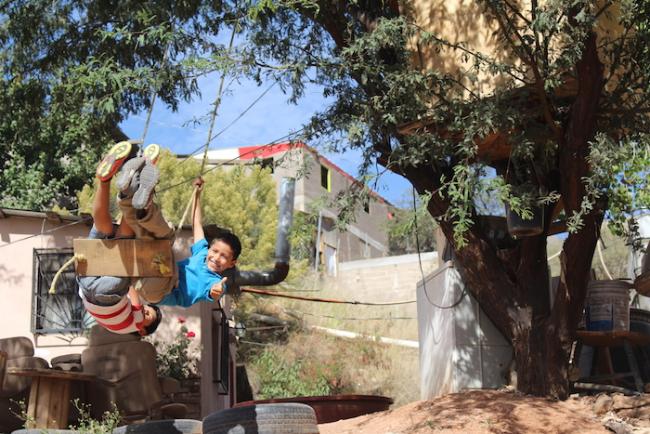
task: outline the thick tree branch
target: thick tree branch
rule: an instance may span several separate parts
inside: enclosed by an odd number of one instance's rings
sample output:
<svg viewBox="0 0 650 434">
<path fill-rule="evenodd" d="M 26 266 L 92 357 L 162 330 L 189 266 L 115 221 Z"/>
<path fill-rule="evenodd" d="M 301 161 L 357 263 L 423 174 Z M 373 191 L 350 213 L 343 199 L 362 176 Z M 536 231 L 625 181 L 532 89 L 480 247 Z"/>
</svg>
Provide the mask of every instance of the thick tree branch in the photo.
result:
<svg viewBox="0 0 650 434">
<path fill-rule="evenodd" d="M 596 35 L 591 33 L 585 43 L 582 56 L 576 66 L 579 86 L 578 93 L 570 111 L 570 117 L 566 130 L 565 140 L 560 147 L 561 192 L 565 209 L 568 215 L 579 211 L 586 192 L 582 179 L 588 176 L 590 172 L 587 159 L 589 154 L 589 142 L 595 134 L 599 101 L 604 83 L 603 73 L 604 67 L 599 58 L 596 46 Z M 584 302 L 592 258 L 599 232 L 603 214 L 596 208 L 583 217 L 583 227 L 578 233 L 570 234 L 564 244 L 562 259 L 562 271 L 554 311 L 556 325 L 565 325 L 570 331 L 574 330 L 580 317 Z"/>
</svg>

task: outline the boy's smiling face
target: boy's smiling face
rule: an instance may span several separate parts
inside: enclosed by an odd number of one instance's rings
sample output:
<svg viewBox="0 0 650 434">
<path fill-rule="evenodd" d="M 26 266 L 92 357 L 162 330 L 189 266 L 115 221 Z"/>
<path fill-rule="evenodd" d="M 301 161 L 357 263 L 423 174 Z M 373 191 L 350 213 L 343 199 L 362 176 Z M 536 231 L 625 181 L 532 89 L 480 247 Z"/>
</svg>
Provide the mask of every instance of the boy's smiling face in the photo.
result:
<svg viewBox="0 0 650 434">
<path fill-rule="evenodd" d="M 211 271 L 220 274 L 226 270 L 235 266 L 236 264 L 236 259 L 234 259 L 234 253 L 230 245 L 220 240 L 216 240 L 209 246 L 206 262 L 207 268 Z"/>
</svg>

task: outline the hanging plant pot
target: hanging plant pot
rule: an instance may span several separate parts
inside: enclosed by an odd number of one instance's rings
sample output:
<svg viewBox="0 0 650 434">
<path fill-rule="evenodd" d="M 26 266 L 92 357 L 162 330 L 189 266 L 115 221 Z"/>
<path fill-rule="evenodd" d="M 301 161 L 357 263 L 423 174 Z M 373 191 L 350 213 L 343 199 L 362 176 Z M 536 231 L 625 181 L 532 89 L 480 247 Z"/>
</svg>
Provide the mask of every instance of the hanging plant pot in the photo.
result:
<svg viewBox="0 0 650 434">
<path fill-rule="evenodd" d="M 524 219 L 512 210 L 510 208 L 508 204 L 505 204 L 508 233 L 509 232 L 512 237 L 526 237 L 535 236 L 543 233 L 544 227 L 544 205 L 534 206 L 531 208 L 532 214 L 532 218 L 528 219 Z"/>
</svg>

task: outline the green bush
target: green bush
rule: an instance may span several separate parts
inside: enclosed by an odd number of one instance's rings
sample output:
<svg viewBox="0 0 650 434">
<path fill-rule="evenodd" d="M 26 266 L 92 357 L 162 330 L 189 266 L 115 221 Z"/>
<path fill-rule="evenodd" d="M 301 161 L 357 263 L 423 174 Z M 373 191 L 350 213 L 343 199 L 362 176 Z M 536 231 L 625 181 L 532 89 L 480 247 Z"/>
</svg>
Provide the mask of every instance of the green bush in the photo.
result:
<svg viewBox="0 0 650 434">
<path fill-rule="evenodd" d="M 156 347 L 156 363 L 158 375 L 174 378 L 178 380 L 182 380 L 198 376 L 198 364 L 199 356 L 190 349 L 190 344 L 196 333 L 189 331 L 185 324 L 185 319 L 179 316 L 178 321 L 180 326 L 176 336 L 171 342 L 163 342 L 155 340 L 149 340 Z"/>
<path fill-rule="evenodd" d="M 257 399 L 283 398 L 287 397 L 328 395 L 333 392 L 328 380 L 327 370 L 316 369 L 300 360 L 290 364 L 273 350 L 266 350 L 252 363 L 260 379 L 261 387 Z"/>
</svg>

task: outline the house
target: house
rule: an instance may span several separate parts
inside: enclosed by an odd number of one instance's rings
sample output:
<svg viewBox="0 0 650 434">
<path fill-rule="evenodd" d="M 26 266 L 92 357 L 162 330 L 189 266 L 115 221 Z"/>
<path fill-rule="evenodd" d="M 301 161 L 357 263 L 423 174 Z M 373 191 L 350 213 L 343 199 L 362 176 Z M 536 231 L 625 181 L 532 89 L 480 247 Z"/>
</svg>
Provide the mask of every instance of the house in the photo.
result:
<svg viewBox="0 0 650 434">
<path fill-rule="evenodd" d="M 278 188 L 283 177 L 296 177 L 294 209 L 300 212 L 318 212 L 318 231 L 316 243 L 318 252 L 318 260 L 331 275 L 336 274 L 337 264 L 349 261 L 382 257 L 387 256 L 389 249 L 386 223 L 392 216 L 393 206 L 379 195 L 371 191 L 367 200 L 363 200 L 356 213 L 356 220 L 350 224 L 342 231 L 335 228 L 339 212 L 327 201 L 335 199 L 338 195 L 351 187 L 359 187 L 361 184 L 335 164 L 304 143 L 297 142 L 224 149 L 207 151 L 207 164 L 225 166 L 258 164 L 269 168 Z M 312 211 L 311 207 L 316 203 L 323 204 L 319 210 Z"/>
</svg>

